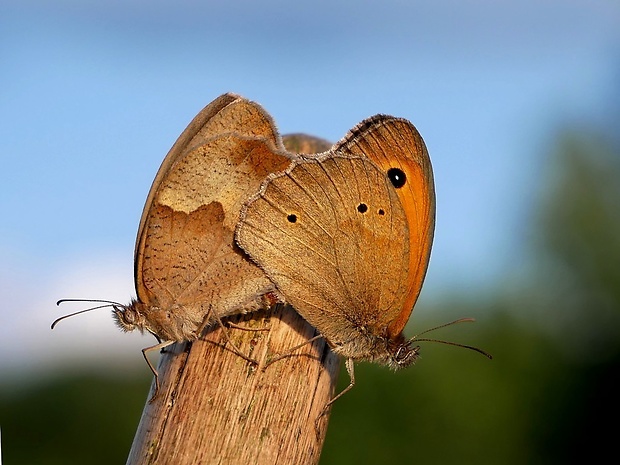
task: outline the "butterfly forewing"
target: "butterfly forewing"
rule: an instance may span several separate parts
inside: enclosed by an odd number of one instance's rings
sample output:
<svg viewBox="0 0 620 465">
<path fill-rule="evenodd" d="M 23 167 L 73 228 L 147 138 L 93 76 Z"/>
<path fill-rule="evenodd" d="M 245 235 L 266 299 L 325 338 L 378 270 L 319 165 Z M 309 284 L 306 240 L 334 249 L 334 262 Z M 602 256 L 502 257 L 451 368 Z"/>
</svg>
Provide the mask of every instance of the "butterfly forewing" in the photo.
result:
<svg viewBox="0 0 620 465">
<path fill-rule="evenodd" d="M 158 334 L 164 339 L 175 333 L 175 341 L 196 338 L 196 330 L 216 318 L 259 308 L 263 305 L 263 295 L 274 290 L 274 285 L 258 267 L 235 245 L 234 231 L 243 203 L 256 192 L 268 174 L 284 170 L 290 163 L 290 155 L 285 151 L 272 119 L 259 105 L 237 96 L 226 94 L 210 104 L 197 116 L 179 138 L 163 162 L 149 193 L 141 221 L 136 245 L 135 278 L 138 301 L 144 303 L 146 320 L 157 321 L 149 327 L 162 325 L 167 314 L 171 321 L 169 330 Z"/>
<path fill-rule="evenodd" d="M 407 298 L 399 315 L 390 325 L 390 335 L 395 336 L 401 333 L 408 320 L 421 289 L 429 261 L 434 232 L 435 218 L 435 197 L 433 175 L 430 159 L 424 141 L 414 126 L 407 120 L 384 115 L 377 115 L 366 120 L 358 125 L 340 142 L 334 146 L 334 150 L 358 156 L 364 155 L 375 162 L 386 175 L 390 169 L 400 169 L 404 174 L 404 185 L 395 188 L 406 215 L 409 231 L 409 245 L 410 249 Z"/>
<path fill-rule="evenodd" d="M 296 162 L 284 173 L 270 177 L 257 196 L 250 200 L 242 214 L 237 236 L 240 245 L 265 271 L 285 297 L 305 318 L 334 343 L 360 328 L 373 326 L 384 329 L 400 310 L 405 293 L 408 264 L 408 233 L 404 211 L 388 180 L 373 162 L 363 158 L 331 154 L 324 157 Z"/>
</svg>

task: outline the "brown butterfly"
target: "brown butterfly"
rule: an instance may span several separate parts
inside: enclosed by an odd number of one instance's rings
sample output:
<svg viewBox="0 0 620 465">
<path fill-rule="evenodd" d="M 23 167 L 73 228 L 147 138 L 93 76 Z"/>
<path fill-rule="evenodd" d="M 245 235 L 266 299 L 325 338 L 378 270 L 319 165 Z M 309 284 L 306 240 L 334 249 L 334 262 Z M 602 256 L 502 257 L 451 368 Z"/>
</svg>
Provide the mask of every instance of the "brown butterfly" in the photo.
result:
<svg viewBox="0 0 620 465">
<path fill-rule="evenodd" d="M 180 136 L 162 163 L 149 193 L 140 222 L 135 251 L 135 284 L 137 297 L 127 305 L 106 301 L 96 301 L 112 307 L 115 320 L 123 331 L 151 332 L 160 343 L 143 349 L 144 357 L 157 378 L 157 373 L 145 354 L 178 341 L 186 341 L 198 338 L 205 327 L 226 316 L 255 310 L 271 304 L 275 286 L 234 242 L 234 231 L 242 206 L 249 196 L 255 192 L 268 174 L 281 171 L 289 165 L 291 155 L 285 149 L 271 117 L 257 104 L 233 94 L 224 94 L 212 102 L 199 113 Z"/>
<path fill-rule="evenodd" d="M 362 122 L 328 152 L 315 157 L 301 157 L 283 172 L 269 175 L 256 195 L 251 198 L 242 210 L 236 236 L 238 243 L 265 272 L 285 298 L 327 341 L 334 351 L 345 357 L 352 383 L 337 398 L 355 384 L 353 362 L 363 360 L 385 364 L 395 369 L 408 366 L 417 359 L 420 348 L 412 343 L 417 338 L 405 339 L 403 331 L 420 292 L 429 261 L 435 222 L 435 195 L 431 161 L 421 136 L 409 121 L 379 114 Z"/>
</svg>

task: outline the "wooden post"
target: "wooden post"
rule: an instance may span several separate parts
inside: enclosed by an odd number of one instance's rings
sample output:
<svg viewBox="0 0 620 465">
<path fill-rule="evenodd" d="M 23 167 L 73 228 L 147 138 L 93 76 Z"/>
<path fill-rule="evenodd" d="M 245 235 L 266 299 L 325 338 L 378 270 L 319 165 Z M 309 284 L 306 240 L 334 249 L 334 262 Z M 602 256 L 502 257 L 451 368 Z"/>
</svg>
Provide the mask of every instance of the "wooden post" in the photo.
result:
<svg viewBox="0 0 620 465">
<path fill-rule="evenodd" d="M 314 337 L 317 332 L 289 306 L 277 305 L 272 311 L 252 314 L 230 320 L 249 330 L 233 327 L 226 330 L 231 341 L 240 352 L 256 360 L 259 364 L 255 366 L 231 350 L 228 340 L 221 327 L 215 327 L 194 343 L 175 344 L 165 349 L 160 359 L 158 370 L 161 385 L 159 394 L 151 403 L 147 401 L 129 455 L 127 465 L 268 464 L 318 464 L 330 414 L 318 417 L 333 396 L 339 370 L 339 357 L 330 350 L 322 338 L 307 344 L 263 369 L 269 360 Z M 329 143 L 313 137 L 303 146 L 303 136 L 296 135 L 284 140 L 290 150 L 309 153 L 329 149 Z M 149 399 L 154 389 L 153 382 Z"/>
<path fill-rule="evenodd" d="M 263 369 L 269 359 L 315 336 L 315 329 L 289 307 L 277 306 L 270 315 L 253 315 L 252 319 L 234 320 L 253 331 L 234 328 L 226 329 L 231 340 L 240 351 L 256 359 L 260 365 L 256 367 L 232 351 L 221 328 L 216 328 L 194 343 L 176 344 L 166 349 L 160 360 L 158 370 L 161 386 L 160 392 L 153 402 L 146 404 L 128 459 L 127 465 L 166 464 L 314 464 L 318 462 L 327 427 L 329 413 L 317 420 L 326 404 L 333 396 L 339 368 L 339 357 L 329 350 L 323 338 L 308 344 Z"/>
</svg>

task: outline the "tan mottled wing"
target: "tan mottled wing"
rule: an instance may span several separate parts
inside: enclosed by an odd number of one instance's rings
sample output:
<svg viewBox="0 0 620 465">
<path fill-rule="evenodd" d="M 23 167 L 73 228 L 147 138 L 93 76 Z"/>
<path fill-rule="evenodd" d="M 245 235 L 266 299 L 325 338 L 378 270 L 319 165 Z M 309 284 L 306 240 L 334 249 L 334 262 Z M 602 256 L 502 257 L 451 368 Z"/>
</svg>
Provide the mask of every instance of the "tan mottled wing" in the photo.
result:
<svg viewBox="0 0 620 465">
<path fill-rule="evenodd" d="M 136 277 L 138 270 L 138 251 L 142 247 L 141 242 L 144 238 L 143 230 L 146 219 L 154 197 L 162 181 L 167 175 L 174 163 L 190 150 L 203 144 L 212 137 L 230 133 L 245 137 L 255 137 L 262 138 L 273 143 L 275 151 L 283 151 L 281 140 L 271 116 L 258 104 L 232 93 L 226 93 L 215 99 L 196 115 L 179 137 L 164 159 L 151 186 L 143 211 L 139 226 L 135 250 Z"/>
<path fill-rule="evenodd" d="M 164 160 L 150 191 L 141 221 L 136 248 L 135 272 L 136 290 L 140 301 L 166 309 L 172 308 L 179 326 L 202 321 L 210 309 L 221 316 L 259 308 L 262 295 L 273 290 L 274 286 L 265 275 L 234 243 L 234 231 L 242 204 L 257 190 L 268 174 L 281 171 L 289 165 L 290 160 L 270 116 L 258 104 L 227 93 L 209 105 L 192 121 Z M 197 328 L 183 327 L 183 331 L 190 333 Z"/>
<path fill-rule="evenodd" d="M 352 338 L 356 328 L 370 325 L 384 329 L 400 310 L 405 296 L 408 265 L 408 234 L 405 214 L 398 198 L 388 179 L 375 163 L 364 158 L 328 154 L 324 156 L 297 161 L 283 173 L 270 176 L 257 195 L 248 202 L 237 230 L 237 239 L 240 245 L 265 271 L 289 303 L 334 345 Z"/>
<path fill-rule="evenodd" d="M 367 157 L 375 162 L 386 175 L 392 167 L 402 170 L 406 176 L 406 183 L 396 191 L 405 211 L 409 229 L 409 270 L 407 298 L 399 315 L 390 326 L 389 333 L 392 338 L 401 333 L 409 318 L 419 294 L 425 277 L 430 255 L 434 232 L 435 220 L 435 195 L 432 169 L 430 159 L 424 141 L 414 126 L 408 120 L 384 115 L 377 115 L 362 122 L 349 132 L 345 138 L 334 146 L 333 151 Z"/>
</svg>

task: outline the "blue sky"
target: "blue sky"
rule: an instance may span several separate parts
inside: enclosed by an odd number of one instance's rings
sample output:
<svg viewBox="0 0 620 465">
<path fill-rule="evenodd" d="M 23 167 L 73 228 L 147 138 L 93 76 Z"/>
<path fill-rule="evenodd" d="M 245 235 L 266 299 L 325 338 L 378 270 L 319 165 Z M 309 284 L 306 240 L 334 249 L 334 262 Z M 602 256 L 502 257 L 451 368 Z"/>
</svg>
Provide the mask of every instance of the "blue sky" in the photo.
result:
<svg viewBox="0 0 620 465">
<path fill-rule="evenodd" d="M 603 118 L 616 89 L 620 51 L 620 5 L 616 0 L 428 1 L 319 1 L 307 2 L 231 0 L 217 4 L 195 1 L 32 1 L 5 0 L 0 8 L 0 206 L 4 215 L 0 225 L 0 369 L 53 365 L 56 361 L 104 355 L 141 358 L 126 348 L 146 346 L 150 340 L 117 332 L 107 311 L 67 321 L 52 332 L 48 324 L 64 311 L 53 304 L 60 297 L 106 298 L 126 302 L 133 294 L 133 247 L 141 211 L 153 177 L 170 146 L 195 114 L 219 94 L 232 90 L 260 103 L 272 114 L 282 132 L 306 132 L 336 141 L 360 120 L 380 112 L 411 119 L 426 140 L 434 166 L 437 195 L 437 225 L 434 248 L 422 300 L 453 291 L 473 292 L 492 288 L 520 266 L 533 201 L 545 182 L 545 162 L 555 129 L 564 123 Z M 22 347 L 19 361 L 9 355 L 16 345 Z"/>
</svg>

